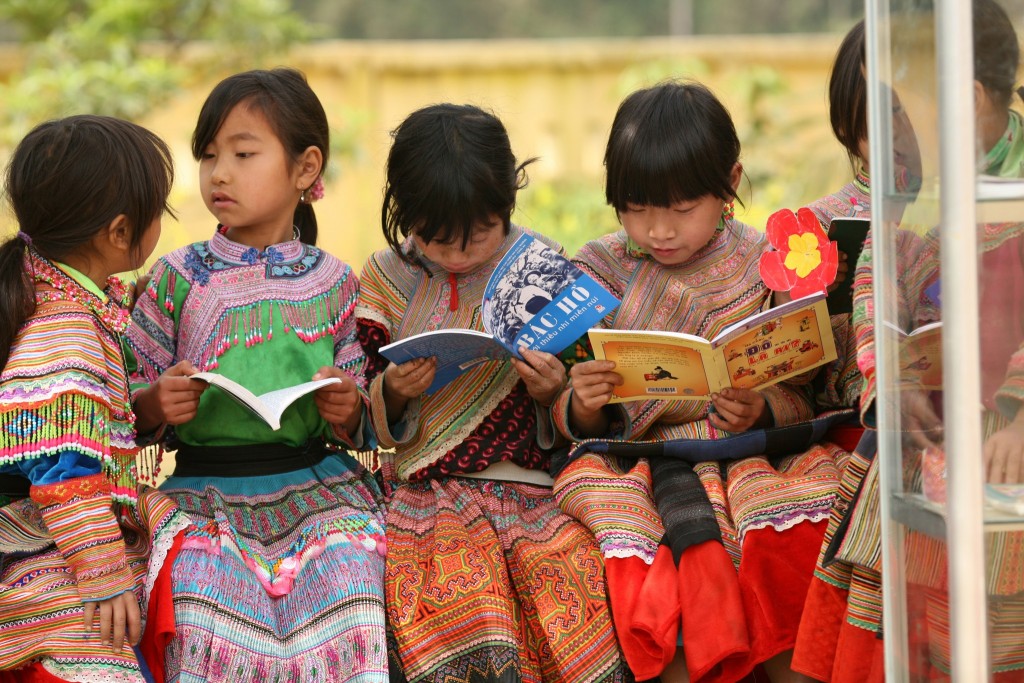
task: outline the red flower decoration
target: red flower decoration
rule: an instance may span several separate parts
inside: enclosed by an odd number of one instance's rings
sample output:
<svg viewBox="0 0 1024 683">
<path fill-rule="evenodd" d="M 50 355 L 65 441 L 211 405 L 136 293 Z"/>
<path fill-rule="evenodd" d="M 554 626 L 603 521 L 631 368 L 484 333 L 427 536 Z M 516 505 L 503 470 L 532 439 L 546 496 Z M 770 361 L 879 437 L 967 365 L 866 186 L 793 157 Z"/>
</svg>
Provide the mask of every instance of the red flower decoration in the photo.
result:
<svg viewBox="0 0 1024 683">
<path fill-rule="evenodd" d="M 770 216 L 767 223 L 766 232 L 772 248 L 761 256 L 759 268 L 762 279 L 769 288 L 775 291 L 788 291 L 794 299 L 826 290 L 836 278 L 838 266 L 838 248 L 836 243 L 829 240 L 813 212 L 807 208 L 802 208 L 795 214 L 789 209 L 779 210 Z"/>
</svg>

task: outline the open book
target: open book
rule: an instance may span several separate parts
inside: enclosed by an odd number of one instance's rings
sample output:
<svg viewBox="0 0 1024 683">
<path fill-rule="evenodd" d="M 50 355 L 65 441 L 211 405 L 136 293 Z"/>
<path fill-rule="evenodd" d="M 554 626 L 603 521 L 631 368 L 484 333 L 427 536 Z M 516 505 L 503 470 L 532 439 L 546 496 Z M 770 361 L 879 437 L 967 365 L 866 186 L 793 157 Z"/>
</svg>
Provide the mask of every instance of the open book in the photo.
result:
<svg viewBox="0 0 1024 683">
<path fill-rule="evenodd" d="M 985 483 L 984 502 L 989 506 L 1017 516 L 1024 516 L 1024 484 L 1000 483 Z"/>
<path fill-rule="evenodd" d="M 558 354 L 618 306 L 619 300 L 563 256 L 532 236 L 523 233 L 513 244 L 498 264 L 486 284 L 481 310 L 483 332 L 469 329 L 445 329 L 423 333 L 396 341 L 381 348 L 379 353 L 392 362 L 400 364 L 419 358 L 436 357 L 437 365 L 434 380 L 425 393 L 433 393 L 473 367 L 485 361 L 506 359 L 510 356 L 521 357 L 518 350 L 522 347 Z"/>
<path fill-rule="evenodd" d="M 615 361 L 615 371 L 623 377 L 624 383 L 615 388 L 611 402 L 657 399 L 710 401 L 711 395 L 727 387 L 759 389 L 836 359 L 837 355 L 824 293 L 816 293 L 758 313 L 728 327 L 711 340 L 684 333 L 672 332 L 592 329 L 589 333 L 596 359 Z"/>
<path fill-rule="evenodd" d="M 938 321 L 924 325 L 906 333 L 892 323 L 885 321 L 882 326 L 897 337 L 899 348 L 899 379 L 902 386 L 931 390 L 942 390 L 942 322 Z"/>
<path fill-rule="evenodd" d="M 275 431 L 280 429 L 282 416 L 286 409 L 298 399 L 326 385 L 342 382 L 340 378 L 332 377 L 308 382 L 262 394 L 257 396 L 240 384 L 222 375 L 209 372 L 199 372 L 189 378 L 203 381 L 222 390 L 265 422 Z"/>
<path fill-rule="evenodd" d="M 848 269 L 843 280 L 829 293 L 827 299 L 829 312 L 833 314 L 852 313 L 853 307 L 853 281 L 858 259 L 861 252 L 870 227 L 870 219 L 866 218 L 846 217 L 836 217 L 831 220 L 828 231 L 829 239 L 836 242 L 839 251 L 847 255 L 847 265 Z"/>
</svg>

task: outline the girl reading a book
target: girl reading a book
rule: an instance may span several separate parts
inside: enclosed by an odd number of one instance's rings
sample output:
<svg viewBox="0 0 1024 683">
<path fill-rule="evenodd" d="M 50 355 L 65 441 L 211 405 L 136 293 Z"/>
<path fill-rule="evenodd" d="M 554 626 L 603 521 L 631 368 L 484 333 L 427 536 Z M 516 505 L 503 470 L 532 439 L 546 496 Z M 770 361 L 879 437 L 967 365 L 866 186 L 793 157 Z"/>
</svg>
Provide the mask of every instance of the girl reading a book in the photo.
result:
<svg viewBox="0 0 1024 683">
<path fill-rule="evenodd" d="M 836 556 L 831 548 L 839 526 L 876 453 L 877 435 L 859 422 L 835 426 L 825 438 L 842 446 L 851 455 L 841 460 L 840 482 L 808 591 L 795 646 L 792 667 L 816 680 L 838 682 L 880 681 L 883 675 L 881 629 L 881 583 L 877 567 L 859 566 Z M 865 75 L 865 28 L 862 20 L 847 33 L 836 54 L 829 81 L 830 125 L 835 136 L 846 151 L 854 171 L 854 180 L 835 192 L 807 205 L 827 231 L 835 218 L 871 218 L 867 126 L 867 85 Z M 818 411 L 859 408 L 864 379 L 857 365 L 859 343 L 848 312 L 830 317 L 839 358 L 808 378 L 813 384 Z M 893 183 L 899 192 L 914 193 L 920 184 L 920 155 L 912 125 L 894 92 L 893 143 L 900 163 Z M 922 252 L 922 240 L 907 230 L 900 235 L 900 251 L 913 260 Z M 843 277 L 853 279 L 856 263 L 847 261 Z M 871 303 L 857 298 L 858 314 L 864 318 L 863 307 Z M 864 277 L 862 272 L 857 282 L 862 286 Z"/>
<path fill-rule="evenodd" d="M 789 680 L 785 653 L 792 645 L 802 595 L 788 586 L 807 582 L 822 534 L 820 528 L 835 488 L 836 448 L 819 446 L 771 465 L 764 456 L 738 458 L 726 441 L 715 451 L 715 442 L 734 434 L 811 419 L 813 407 L 807 391 L 780 382 L 759 392 L 729 388 L 713 396 L 713 402 L 647 400 L 609 405 L 614 388 L 623 381 L 611 361 L 586 360 L 571 367 L 571 383 L 552 406 L 554 422 L 562 435 L 579 443 L 555 483 L 561 507 L 587 524 L 601 542 L 617 635 L 637 680 L 736 681 L 763 661 L 773 680 Z M 732 207 L 741 178 L 740 145 L 729 113 L 708 89 L 697 83 L 667 82 L 630 94 L 618 108 L 606 149 L 606 196 L 624 227 L 584 246 L 573 261 L 623 300 L 608 323 L 611 328 L 680 331 L 710 338 L 730 324 L 768 307 L 770 294 L 758 275 L 758 260 L 766 245 L 764 234 L 734 219 Z M 628 463 L 587 448 L 586 438 L 605 439 L 603 450 L 617 442 L 643 440 L 646 447 L 687 438 L 716 461 L 691 463 L 662 457 Z"/>
<path fill-rule="evenodd" d="M 138 484 L 132 409 L 121 341 L 130 318 L 131 290 L 112 275 L 141 267 L 157 242 L 173 179 L 171 153 L 153 133 L 127 121 L 97 116 L 74 116 L 36 126 L 16 147 L 7 169 L 5 190 L 19 227 L 0 247 L 0 680 L 151 680 L 138 648 L 147 604 L 154 595 L 152 576 L 163 564 L 176 533 L 188 522 L 168 497 Z"/>
<path fill-rule="evenodd" d="M 322 105 L 299 71 L 281 68 L 235 74 L 216 85 L 200 112 L 192 143 L 204 200 L 219 225 L 211 237 L 161 257 L 136 308 L 129 342 L 137 362 L 135 402 L 140 433 L 155 433 L 176 450 L 176 469 L 161 487 L 191 516 L 170 570 L 159 578 L 171 584 L 175 628 L 163 636 L 166 674 L 180 681 L 235 680 L 305 680 L 314 675 L 331 681 L 387 681 L 383 578 L 385 544 L 379 489 L 370 473 L 345 450 L 373 448 L 365 412 L 364 355 L 358 342 L 354 314 L 359 284 L 348 265 L 315 247 L 318 226 L 312 203 L 323 194 L 322 175 L 330 148 L 328 122 Z M 219 389 L 186 377 L 198 369 L 222 374 L 258 394 L 330 376 L 340 380 L 296 401 L 283 415 L 276 431 Z"/>
<path fill-rule="evenodd" d="M 554 440 L 547 409 L 566 381 L 564 368 L 554 355 L 523 349 L 523 360 L 483 361 L 431 395 L 422 394 L 434 378 L 434 358 L 390 365 L 376 350 L 391 342 L 426 331 L 448 328 L 482 329 L 480 310 L 485 285 L 504 253 L 526 229 L 509 222 L 518 191 L 526 185 L 525 163 L 517 163 L 503 123 L 492 114 L 470 105 L 438 104 L 413 112 L 394 131 L 387 169 L 381 226 L 390 248 L 374 254 L 363 267 L 358 315 L 361 339 L 368 354 L 372 420 L 381 446 L 394 451 L 381 454 L 382 475 L 391 495 L 387 513 L 388 554 L 385 582 L 389 623 L 394 635 L 392 666 L 411 681 L 621 681 L 627 675 L 616 644 L 606 600 L 600 551 L 590 531 L 560 510 L 553 497 L 548 469 Z M 556 249 L 560 247 L 541 235 L 530 233 Z"/>
<path fill-rule="evenodd" d="M 1024 224 L 1020 223 L 979 224 L 977 235 L 979 286 L 981 385 L 984 468 L 987 482 L 1024 482 L 1024 318 L 1020 302 L 1024 297 Z M 1008 178 L 1024 177 L 1024 118 L 1010 106 L 1021 91 L 1015 87 L 1020 56 L 1017 34 L 1005 10 L 992 0 L 972 1 L 973 29 L 975 128 L 977 132 L 978 172 Z M 941 319 L 940 229 L 913 225 L 905 217 L 889 247 L 898 257 L 896 282 L 879 281 L 873 269 L 875 247 L 867 241 L 855 274 L 853 321 L 858 349 L 858 364 L 866 381 L 860 411 L 870 421 L 878 392 L 873 301 L 875 286 L 893 286 L 899 325 L 906 332 Z M 944 543 L 910 530 L 905 549 L 908 595 L 921 598 L 912 608 L 925 652 L 912 652 L 914 670 L 934 680 L 947 680 L 950 662 L 947 549 Z M 1021 681 L 1024 668 L 1024 644 L 1019 633 L 1019 616 L 1024 608 L 1024 575 L 1020 570 L 1024 540 L 1020 532 L 986 535 L 990 662 L 994 681 Z M 909 488 L 917 487 L 931 456 L 942 457 L 942 395 L 904 388 L 900 393 L 901 407 L 900 423 L 904 433 L 902 459 Z M 850 508 L 845 540 L 849 547 L 866 547 L 874 552 L 857 554 L 877 557 L 881 550 L 876 521 L 859 513 L 877 506 L 878 486 L 865 487 Z M 880 591 L 856 595 L 858 601 L 881 610 Z M 921 248 L 909 253 L 898 246 L 914 233 Z M 865 569 L 880 578 L 876 568 L 857 564 L 854 571 Z M 967 457 L 971 454 L 947 453 L 945 457 Z M 869 472 L 865 479 L 870 482 L 876 472 Z"/>
</svg>

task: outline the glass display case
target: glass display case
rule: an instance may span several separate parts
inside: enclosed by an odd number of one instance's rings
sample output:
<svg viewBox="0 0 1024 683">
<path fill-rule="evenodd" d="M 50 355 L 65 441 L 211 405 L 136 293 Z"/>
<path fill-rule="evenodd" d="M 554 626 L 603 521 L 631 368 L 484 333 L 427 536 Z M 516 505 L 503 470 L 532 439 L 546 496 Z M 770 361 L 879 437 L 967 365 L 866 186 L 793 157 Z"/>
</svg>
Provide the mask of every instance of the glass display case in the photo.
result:
<svg viewBox="0 0 1024 683">
<path fill-rule="evenodd" d="M 878 428 L 877 485 L 879 506 L 886 680 L 1024 681 L 1024 484 L 1024 410 L 1016 422 L 1024 391 L 1024 242 L 1024 133 L 1018 113 L 1023 102 L 1017 93 L 1018 37 L 1024 30 L 1024 5 L 1010 0 L 866 0 L 869 149 L 872 177 L 872 245 L 859 270 L 871 265 L 874 358 L 863 362 L 873 345 L 861 343 L 861 365 L 874 392 L 873 418 Z"/>
</svg>

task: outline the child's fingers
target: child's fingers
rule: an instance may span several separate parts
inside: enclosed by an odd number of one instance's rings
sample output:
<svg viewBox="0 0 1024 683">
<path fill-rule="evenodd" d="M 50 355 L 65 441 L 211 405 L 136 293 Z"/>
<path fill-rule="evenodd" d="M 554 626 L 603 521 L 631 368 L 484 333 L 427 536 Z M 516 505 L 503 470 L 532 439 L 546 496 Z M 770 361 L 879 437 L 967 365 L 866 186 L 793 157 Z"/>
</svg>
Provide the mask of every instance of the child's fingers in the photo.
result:
<svg viewBox="0 0 1024 683">
<path fill-rule="evenodd" d="M 523 347 L 519 350 L 524 359 L 532 368 L 538 372 L 548 376 L 555 372 L 563 372 L 564 368 L 558 358 L 552 354 Z"/>
<path fill-rule="evenodd" d="M 592 361 L 587 361 L 573 365 L 570 371 L 570 375 L 575 381 L 577 377 L 582 377 L 586 375 L 590 375 L 604 373 L 613 371 L 615 367 L 614 361 L 600 360 L 594 360 Z"/>
<path fill-rule="evenodd" d="M 392 364 L 387 368 L 385 385 L 388 389 L 396 394 L 405 398 L 414 398 L 422 394 L 430 385 L 433 381 L 436 369 L 436 359 L 432 357 L 428 359 L 418 359 L 400 365 Z"/>
<path fill-rule="evenodd" d="M 743 418 L 739 415 L 730 407 L 720 402 L 715 402 L 715 411 L 709 413 L 709 418 L 717 428 L 729 431 L 738 431 Z"/>
<path fill-rule="evenodd" d="M 87 634 L 92 632 L 94 623 L 96 606 L 95 602 L 90 601 L 84 603 L 84 629 Z"/>
<path fill-rule="evenodd" d="M 137 645 L 141 642 L 142 632 L 141 611 L 135 594 L 129 591 L 125 593 L 126 599 L 127 631 L 127 635 L 130 645 Z"/>
<path fill-rule="evenodd" d="M 1021 482 L 1024 471 L 1022 471 L 1022 459 L 1024 456 L 1020 451 L 1009 453 L 1006 458 L 1005 476 L 1004 481 L 1008 483 L 1017 483 Z"/>
<path fill-rule="evenodd" d="M 111 643 L 112 613 L 111 605 L 109 600 L 104 600 L 99 603 L 100 620 L 99 631 L 101 641 L 101 645 L 106 646 Z"/>
<path fill-rule="evenodd" d="M 111 644 L 113 652 L 117 653 L 121 652 L 125 640 L 127 627 L 127 614 L 124 602 L 118 598 L 112 601 L 111 610 L 112 634 Z"/>
<path fill-rule="evenodd" d="M 393 376 L 397 379 L 413 383 L 420 380 L 429 373 L 432 374 L 436 364 L 436 359 L 432 357 L 430 358 L 418 359 L 399 365 L 394 365 Z"/>
</svg>

